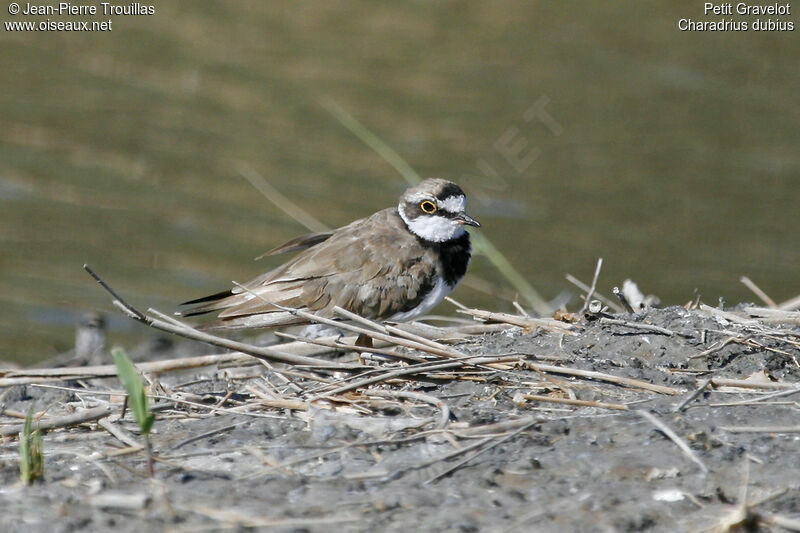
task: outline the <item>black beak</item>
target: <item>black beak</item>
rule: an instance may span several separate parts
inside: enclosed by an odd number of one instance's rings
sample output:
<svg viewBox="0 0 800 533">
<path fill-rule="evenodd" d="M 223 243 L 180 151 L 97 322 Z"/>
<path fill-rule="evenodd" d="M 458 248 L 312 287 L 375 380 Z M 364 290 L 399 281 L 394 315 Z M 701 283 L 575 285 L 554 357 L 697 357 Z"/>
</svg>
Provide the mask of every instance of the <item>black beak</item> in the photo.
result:
<svg viewBox="0 0 800 533">
<path fill-rule="evenodd" d="M 461 213 L 454 218 L 459 224 L 472 226 L 476 227 L 480 227 L 482 225 L 478 221 L 473 218 L 465 213 Z"/>
</svg>

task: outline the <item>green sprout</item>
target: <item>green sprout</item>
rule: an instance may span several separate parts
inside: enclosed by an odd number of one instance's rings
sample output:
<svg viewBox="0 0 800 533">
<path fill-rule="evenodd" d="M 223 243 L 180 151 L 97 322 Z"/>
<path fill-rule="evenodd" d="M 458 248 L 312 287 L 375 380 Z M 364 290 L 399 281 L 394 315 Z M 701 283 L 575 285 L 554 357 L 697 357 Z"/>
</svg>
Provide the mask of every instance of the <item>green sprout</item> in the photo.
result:
<svg viewBox="0 0 800 533">
<path fill-rule="evenodd" d="M 43 477 L 44 470 L 43 438 L 40 429 L 33 429 L 33 409 L 31 408 L 26 417 L 23 429 L 20 435 L 20 464 L 21 478 L 24 483 L 28 485 Z"/>
<path fill-rule="evenodd" d="M 148 474 L 153 478 L 153 467 L 152 450 L 149 435 L 156 416 L 149 409 L 147 397 L 145 393 L 143 380 L 125 351 L 120 348 L 113 348 L 112 354 L 117 370 L 118 377 L 127 390 L 127 400 L 144 439 L 145 451 L 147 456 Z"/>
</svg>

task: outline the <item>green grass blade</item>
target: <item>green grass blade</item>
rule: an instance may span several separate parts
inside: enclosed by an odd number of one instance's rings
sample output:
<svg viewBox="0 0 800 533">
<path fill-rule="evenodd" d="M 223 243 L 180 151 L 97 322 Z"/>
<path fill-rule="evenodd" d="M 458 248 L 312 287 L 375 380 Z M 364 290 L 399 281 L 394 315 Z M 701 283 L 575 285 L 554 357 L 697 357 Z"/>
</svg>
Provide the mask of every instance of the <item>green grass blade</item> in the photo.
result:
<svg viewBox="0 0 800 533">
<path fill-rule="evenodd" d="M 40 430 L 33 428 L 33 411 L 31 407 L 26 417 L 22 433 L 20 435 L 20 474 L 22 481 L 26 484 L 30 484 L 43 477 L 44 468 L 43 438 Z"/>
<path fill-rule="evenodd" d="M 511 264 L 507 259 L 493 244 L 483 233 L 471 232 L 473 247 L 475 251 L 484 254 L 497 269 L 519 293 L 522 298 L 526 301 L 540 314 L 544 316 L 549 316 L 553 311 L 548 304 L 541 296 L 538 292 Z"/>
<path fill-rule="evenodd" d="M 339 122 L 365 144 L 381 157 L 390 165 L 411 185 L 415 185 L 424 179 L 411 167 L 409 163 L 392 148 L 349 113 L 332 101 L 324 101 L 323 105 Z"/>
<path fill-rule="evenodd" d="M 117 369 L 118 377 L 125 387 L 128 394 L 128 403 L 143 434 L 147 437 L 154 422 L 154 415 L 150 412 L 146 395 L 144 389 L 144 384 L 141 377 L 125 351 L 120 348 L 113 348 L 112 355 Z"/>
</svg>

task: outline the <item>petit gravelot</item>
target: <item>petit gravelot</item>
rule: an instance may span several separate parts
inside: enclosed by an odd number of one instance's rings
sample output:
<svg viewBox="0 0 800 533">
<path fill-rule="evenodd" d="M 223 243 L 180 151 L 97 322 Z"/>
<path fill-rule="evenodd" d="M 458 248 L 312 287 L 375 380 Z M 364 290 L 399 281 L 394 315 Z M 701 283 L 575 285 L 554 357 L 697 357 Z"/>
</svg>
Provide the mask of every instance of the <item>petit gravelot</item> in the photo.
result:
<svg viewBox="0 0 800 533">
<path fill-rule="evenodd" d="M 210 327 L 227 328 L 273 327 L 309 323 L 286 309 L 299 309 L 327 318 L 335 318 L 333 309 L 337 306 L 369 319 L 399 322 L 412 320 L 429 312 L 451 292 L 465 275 L 471 256 L 470 238 L 464 227 L 481 225 L 466 213 L 466 196 L 458 184 L 442 179 L 428 179 L 405 191 L 396 207 L 384 209 L 333 231 L 306 235 L 292 240 L 269 252 L 273 254 L 300 251 L 293 259 L 246 283 L 218 293 L 182 304 L 194 306 L 178 314 L 190 316 L 219 311 L 218 320 Z"/>
</svg>

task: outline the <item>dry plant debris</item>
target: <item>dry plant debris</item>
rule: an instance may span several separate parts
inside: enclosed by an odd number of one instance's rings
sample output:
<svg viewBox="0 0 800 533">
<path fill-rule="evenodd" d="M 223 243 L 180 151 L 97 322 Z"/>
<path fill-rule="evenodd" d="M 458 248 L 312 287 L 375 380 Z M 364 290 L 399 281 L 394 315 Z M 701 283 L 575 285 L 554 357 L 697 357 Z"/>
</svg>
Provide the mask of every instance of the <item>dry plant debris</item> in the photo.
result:
<svg viewBox="0 0 800 533">
<path fill-rule="evenodd" d="M 339 311 L 344 337 L 310 340 L 294 335 L 291 342 L 264 347 L 213 336 L 152 310 L 139 312 L 108 289 L 128 316 L 156 328 L 232 351 L 139 363 L 155 420 L 151 434 L 156 479 L 147 481 L 140 427 L 122 407 L 126 392 L 115 378 L 114 365 L 0 371 L 2 471 L 7 487 L 18 477 L 18 440 L 27 409 L 35 405 L 32 428 L 45 432 L 44 485 L 6 489 L 0 499 L 12 520 L 65 524 L 64 529 L 100 528 L 134 510 L 138 519 L 182 531 L 204 526 L 369 530 L 400 524 L 406 529 L 575 528 L 590 522 L 616 529 L 690 530 L 705 527 L 711 517 L 729 529 L 749 519 L 758 527 L 792 529 L 800 516 L 798 449 L 800 373 L 800 319 L 796 311 L 747 306 L 724 310 L 702 305 L 648 310 L 624 315 L 593 314 L 589 296 L 582 302 L 588 320 L 533 318 L 527 314 L 461 309 L 473 322 L 434 327 L 428 324 L 385 325 Z M 747 501 L 736 498 L 738 464 L 751 463 Z M 49 497 L 66 505 L 67 520 L 41 510 L 40 503 Z M 373 337 L 373 348 L 355 347 L 356 335 Z"/>
</svg>

